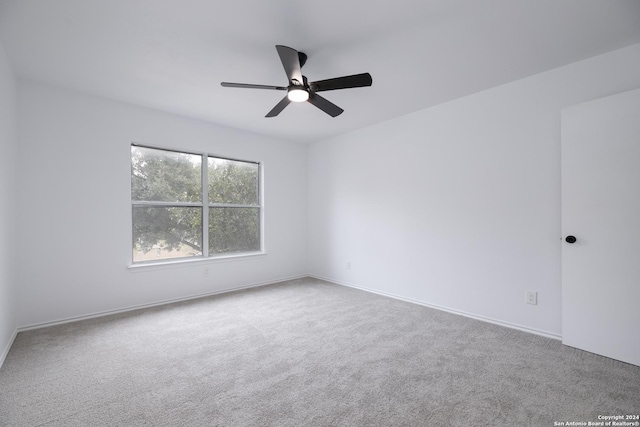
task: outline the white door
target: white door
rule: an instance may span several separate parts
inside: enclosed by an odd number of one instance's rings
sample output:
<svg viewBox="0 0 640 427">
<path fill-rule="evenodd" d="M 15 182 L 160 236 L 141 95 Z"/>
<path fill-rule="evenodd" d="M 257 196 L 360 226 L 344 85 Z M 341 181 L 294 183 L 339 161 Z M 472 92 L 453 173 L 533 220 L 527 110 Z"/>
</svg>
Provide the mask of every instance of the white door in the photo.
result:
<svg viewBox="0 0 640 427">
<path fill-rule="evenodd" d="M 562 181 L 562 335 L 564 344 L 640 366 L 640 89 L 570 107 L 562 111 L 561 177 Z M 567 243 L 567 236 L 575 236 L 575 243 Z"/>
</svg>

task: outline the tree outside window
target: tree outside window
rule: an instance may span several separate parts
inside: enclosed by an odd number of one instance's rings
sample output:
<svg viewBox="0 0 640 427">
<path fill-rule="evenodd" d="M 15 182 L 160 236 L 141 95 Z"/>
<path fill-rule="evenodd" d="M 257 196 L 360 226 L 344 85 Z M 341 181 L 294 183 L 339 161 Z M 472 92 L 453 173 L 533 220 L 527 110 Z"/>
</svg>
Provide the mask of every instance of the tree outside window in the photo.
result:
<svg viewBox="0 0 640 427">
<path fill-rule="evenodd" d="M 131 149 L 131 174 L 133 229 L 133 263 L 194 257 L 212 257 L 233 254 L 260 252 L 261 246 L 260 163 L 221 158 L 203 154 L 194 154 L 133 145 Z"/>
</svg>

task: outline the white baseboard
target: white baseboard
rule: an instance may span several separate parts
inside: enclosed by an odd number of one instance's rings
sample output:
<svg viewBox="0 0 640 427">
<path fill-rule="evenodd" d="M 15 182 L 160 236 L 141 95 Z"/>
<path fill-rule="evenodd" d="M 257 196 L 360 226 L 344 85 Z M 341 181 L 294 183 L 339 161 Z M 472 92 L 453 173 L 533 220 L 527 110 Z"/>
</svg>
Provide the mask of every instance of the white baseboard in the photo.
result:
<svg viewBox="0 0 640 427">
<path fill-rule="evenodd" d="M 479 315 L 429 303 L 393 294 L 372 289 L 351 283 L 311 274 L 296 276 L 261 282 L 204 293 L 178 298 L 127 307 L 119 309 L 103 311 L 80 316 L 66 318 L 53 321 L 34 324 L 18 327 L 14 332 L 12 337 L 0 356 L 0 368 L 4 361 L 18 333 L 24 331 L 36 329 L 116 314 L 147 308 L 212 296 L 240 290 L 253 288 L 307 277 L 311 277 L 339 285 L 353 288 L 399 300 L 478 320 L 554 339 L 561 340 L 561 335 Z"/>
<path fill-rule="evenodd" d="M 11 337 L 0 355 L 0 368 L 1 368 L 13 344 L 16 338 L 18 331 L 19 330 L 15 329 Z"/>
<path fill-rule="evenodd" d="M 489 323 L 534 334 L 553 339 L 560 340 L 562 339 L 561 335 L 550 332 L 524 326 L 467 312 L 433 304 L 422 301 L 404 297 L 389 293 L 368 288 L 351 283 L 332 279 L 310 274 L 309 277 L 311 277 L 344 286 L 353 288 L 407 302 L 435 309 Z"/>
<path fill-rule="evenodd" d="M 160 306 L 173 303 L 180 302 L 222 294 L 240 290 L 258 287 L 293 280 L 309 277 L 306 273 L 305 275 L 296 276 L 261 282 L 258 282 L 246 285 L 218 290 L 211 292 L 192 295 L 178 298 L 159 301 L 151 303 L 125 307 L 125 308 L 104 311 L 78 316 L 61 319 L 53 321 L 34 324 L 18 327 L 16 333 L 19 332 L 43 328 L 63 324 L 111 315 L 123 313 L 136 310 Z"/>
</svg>

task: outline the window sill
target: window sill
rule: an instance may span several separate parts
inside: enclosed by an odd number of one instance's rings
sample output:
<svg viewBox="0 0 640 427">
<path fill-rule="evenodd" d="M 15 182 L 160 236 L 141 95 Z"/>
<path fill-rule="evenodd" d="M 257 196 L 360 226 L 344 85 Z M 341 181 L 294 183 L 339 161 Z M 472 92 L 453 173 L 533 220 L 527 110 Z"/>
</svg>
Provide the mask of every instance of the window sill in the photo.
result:
<svg viewBox="0 0 640 427">
<path fill-rule="evenodd" d="M 203 258 L 202 257 L 185 259 L 167 260 L 155 262 L 151 261 L 142 263 L 132 264 L 128 266 L 129 271 L 133 273 L 156 270 L 178 268 L 191 266 L 199 264 L 214 264 L 226 262 L 233 262 L 262 257 L 266 256 L 267 252 L 252 252 L 250 253 L 237 254 Z"/>
</svg>

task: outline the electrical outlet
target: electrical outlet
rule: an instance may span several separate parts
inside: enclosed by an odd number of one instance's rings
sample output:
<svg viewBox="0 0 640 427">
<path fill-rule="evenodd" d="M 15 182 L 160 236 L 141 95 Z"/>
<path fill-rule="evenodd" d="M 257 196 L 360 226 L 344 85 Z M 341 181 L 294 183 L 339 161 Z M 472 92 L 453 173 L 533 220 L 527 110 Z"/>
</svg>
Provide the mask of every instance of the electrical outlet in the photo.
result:
<svg viewBox="0 0 640 427">
<path fill-rule="evenodd" d="M 351 263 L 350 261 L 346 261 L 346 268 L 347 270 L 351 270 Z"/>
<path fill-rule="evenodd" d="M 533 291 L 527 291 L 526 294 L 526 303 L 529 304 L 533 305 L 537 305 L 537 292 Z"/>
<path fill-rule="evenodd" d="M 208 277 L 209 275 L 209 268 L 204 268 L 203 271 L 203 277 Z"/>
</svg>

